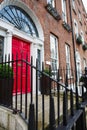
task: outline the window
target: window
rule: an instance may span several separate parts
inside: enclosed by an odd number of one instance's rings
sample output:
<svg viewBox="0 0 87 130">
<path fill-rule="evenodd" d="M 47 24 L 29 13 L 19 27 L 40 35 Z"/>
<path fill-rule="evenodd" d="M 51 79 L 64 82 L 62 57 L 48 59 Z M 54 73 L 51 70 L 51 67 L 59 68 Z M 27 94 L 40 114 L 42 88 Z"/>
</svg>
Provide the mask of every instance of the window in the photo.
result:
<svg viewBox="0 0 87 130">
<path fill-rule="evenodd" d="M 45 6 L 48 12 L 58 21 L 62 18 L 61 17 L 57 10 L 56 11 L 55 4 L 55 0 L 47 0 L 47 5 Z"/>
<path fill-rule="evenodd" d="M 78 83 L 81 76 L 81 60 L 80 55 L 78 51 L 76 51 L 76 62 L 77 74 L 77 79 Z"/>
<path fill-rule="evenodd" d="M 86 64 L 86 60 L 87 59 L 83 58 L 83 66 L 85 70 Z"/>
<path fill-rule="evenodd" d="M 82 30 L 80 34 L 82 39 L 82 44 L 84 44 L 84 34 Z"/>
<path fill-rule="evenodd" d="M 66 0 L 62 0 L 62 16 L 63 22 L 64 20 L 67 24 L 67 20 L 66 7 Z"/>
<path fill-rule="evenodd" d="M 78 33 L 78 25 L 76 20 L 74 18 L 74 29 L 76 37 L 77 38 L 79 34 Z"/>
<path fill-rule="evenodd" d="M 47 0 L 47 3 L 51 4 L 53 8 L 54 7 L 55 9 L 55 0 Z"/>
<path fill-rule="evenodd" d="M 0 63 L 2 60 L 3 52 L 3 48 L 4 38 L 0 36 Z"/>
<path fill-rule="evenodd" d="M 80 9 L 78 12 L 79 21 L 81 22 L 82 21 Z"/>
<path fill-rule="evenodd" d="M 54 75 L 55 77 L 56 75 L 56 74 L 58 67 L 58 41 L 56 36 L 55 38 L 55 36 L 51 34 L 50 37 L 50 43 L 51 57 L 51 68 Z"/>
<path fill-rule="evenodd" d="M 71 74 L 71 70 L 70 57 L 70 46 L 67 44 L 65 44 L 66 57 L 66 67 L 68 76 L 69 78 Z"/>
<path fill-rule="evenodd" d="M 75 0 L 72 0 L 72 6 L 75 11 Z"/>
<path fill-rule="evenodd" d="M 20 8 L 16 6 L 9 5 L 9 6 L 4 7 L 0 12 L 0 18 L 4 19 L 9 22 L 13 24 L 16 28 L 29 34 L 33 36 L 39 37 L 38 36 L 38 32 L 34 23 L 29 15 L 27 15 L 25 11 Z"/>
</svg>

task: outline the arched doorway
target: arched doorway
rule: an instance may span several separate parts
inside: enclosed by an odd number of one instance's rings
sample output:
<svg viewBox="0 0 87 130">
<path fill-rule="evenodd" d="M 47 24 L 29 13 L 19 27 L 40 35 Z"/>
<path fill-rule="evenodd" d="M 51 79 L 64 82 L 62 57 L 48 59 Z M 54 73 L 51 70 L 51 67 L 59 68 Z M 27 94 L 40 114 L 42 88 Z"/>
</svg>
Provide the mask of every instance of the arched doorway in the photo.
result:
<svg viewBox="0 0 87 130">
<path fill-rule="evenodd" d="M 20 51 L 24 52 L 26 50 L 26 51 L 29 55 L 29 62 L 30 60 L 30 59 L 31 54 L 34 58 L 34 62 L 38 55 L 39 53 L 40 55 L 41 63 L 44 59 L 44 51 L 43 44 L 44 42 L 43 31 L 38 19 L 37 18 L 34 14 L 32 10 L 27 7 L 24 3 L 18 0 L 19 1 L 14 0 L 16 2 L 13 2 L 13 0 L 7 0 L 8 1 L 4 1 L 1 3 L 0 12 L 0 31 L 0 35 L 4 37 L 4 48 L 3 55 L 8 54 L 12 55 L 12 52 L 15 55 L 17 51 L 22 52 Z M 23 46 L 27 46 L 27 50 L 26 47 Z M 36 23 L 35 21 L 36 19 Z M 35 62 L 34 63 L 35 65 Z M 35 87 L 35 84 L 34 85 Z"/>
</svg>

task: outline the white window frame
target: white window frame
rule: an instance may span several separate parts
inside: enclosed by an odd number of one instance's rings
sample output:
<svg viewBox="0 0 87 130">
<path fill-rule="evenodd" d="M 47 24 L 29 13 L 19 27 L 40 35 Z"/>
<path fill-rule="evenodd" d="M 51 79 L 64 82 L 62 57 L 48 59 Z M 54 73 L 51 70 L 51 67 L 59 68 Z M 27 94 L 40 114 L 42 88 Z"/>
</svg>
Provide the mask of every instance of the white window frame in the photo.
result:
<svg viewBox="0 0 87 130">
<path fill-rule="evenodd" d="M 55 0 L 47 0 L 47 3 L 52 5 L 53 8 L 55 8 Z"/>
<path fill-rule="evenodd" d="M 76 61 L 77 73 L 77 79 L 78 83 L 81 76 L 82 73 L 81 68 L 81 60 L 80 55 L 78 51 L 76 51 Z"/>
<path fill-rule="evenodd" d="M 70 46 L 67 44 L 65 44 L 65 48 L 66 56 L 66 69 L 68 76 L 67 74 L 68 78 L 70 78 L 71 74 L 71 61 L 70 50 Z"/>
<path fill-rule="evenodd" d="M 82 21 L 81 14 L 80 10 L 78 10 L 78 15 L 80 23 Z"/>
<path fill-rule="evenodd" d="M 63 21 L 67 23 L 67 17 L 66 4 L 66 0 L 62 0 L 62 17 Z"/>
<path fill-rule="evenodd" d="M 74 18 L 74 25 L 75 35 L 78 35 L 78 24 L 76 20 Z"/>
<path fill-rule="evenodd" d="M 84 42 L 84 34 L 82 30 L 81 29 L 81 33 L 80 33 L 82 40 L 82 44 L 86 44 Z"/>
<path fill-rule="evenodd" d="M 86 64 L 86 60 L 87 59 L 83 58 L 83 66 L 85 70 Z"/>
<path fill-rule="evenodd" d="M 51 59 L 51 67 L 53 74 L 54 78 L 58 78 L 55 76 L 57 76 L 58 64 L 59 63 L 58 60 L 58 40 L 56 36 L 52 34 L 50 34 L 50 45 Z"/>
<path fill-rule="evenodd" d="M 72 7 L 75 11 L 75 0 L 72 0 Z"/>
</svg>

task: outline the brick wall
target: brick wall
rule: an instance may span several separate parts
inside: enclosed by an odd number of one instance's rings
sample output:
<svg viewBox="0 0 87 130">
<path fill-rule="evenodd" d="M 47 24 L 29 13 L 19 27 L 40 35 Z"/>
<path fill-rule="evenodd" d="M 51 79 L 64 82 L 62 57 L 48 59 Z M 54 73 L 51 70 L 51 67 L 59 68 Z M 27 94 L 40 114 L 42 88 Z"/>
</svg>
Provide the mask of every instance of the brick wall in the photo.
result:
<svg viewBox="0 0 87 130">
<path fill-rule="evenodd" d="M 39 1 L 35 0 L 29 1 L 30 0 L 25 0 L 26 4 L 32 9 L 38 18 L 41 24 L 44 31 L 44 35 L 45 39 L 44 43 L 45 53 L 44 52 L 45 57 L 45 61 L 50 61 L 50 33 L 55 34 L 53 35 L 57 36 L 58 40 L 59 58 L 59 64 L 61 67 L 65 67 L 65 62 L 66 64 L 65 57 L 65 42 L 69 44 L 71 47 L 72 49 L 71 35 L 71 31 L 70 33 L 66 31 L 62 25 L 63 22 L 62 19 L 58 21 L 53 18 L 53 16 L 48 13 L 45 7 L 47 4 L 46 0 L 37 0 Z M 62 16 L 61 2 L 60 1 L 56 1 L 56 8 L 60 15 Z M 72 59 L 71 58 L 72 65 L 73 67 L 73 51 L 71 48 L 71 57 Z M 68 15 L 68 19 L 70 25 L 70 18 Z M 69 11 L 69 7 L 67 10 Z"/>
</svg>

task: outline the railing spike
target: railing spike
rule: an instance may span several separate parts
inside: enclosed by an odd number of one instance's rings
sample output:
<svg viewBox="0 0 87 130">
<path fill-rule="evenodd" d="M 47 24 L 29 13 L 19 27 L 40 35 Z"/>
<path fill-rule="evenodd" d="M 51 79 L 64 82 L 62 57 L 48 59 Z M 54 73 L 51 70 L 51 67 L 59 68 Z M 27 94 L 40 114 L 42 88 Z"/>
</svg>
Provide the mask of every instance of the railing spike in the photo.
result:
<svg viewBox="0 0 87 130">
<path fill-rule="evenodd" d="M 66 89 L 63 94 L 63 125 L 66 126 L 67 124 L 67 98 Z"/>
<path fill-rule="evenodd" d="M 82 102 L 84 102 L 84 86 L 82 84 Z"/>
<path fill-rule="evenodd" d="M 74 114 L 73 101 L 73 92 L 71 88 L 70 93 L 70 103 L 71 109 L 70 107 L 71 112 L 71 116 L 75 115 Z"/>
<path fill-rule="evenodd" d="M 78 87 L 76 85 L 76 109 L 80 108 L 79 107 L 79 103 L 78 92 Z"/>
<path fill-rule="evenodd" d="M 68 85 L 68 77 L 66 72 L 66 74 L 65 83 L 67 89 Z"/>
</svg>

